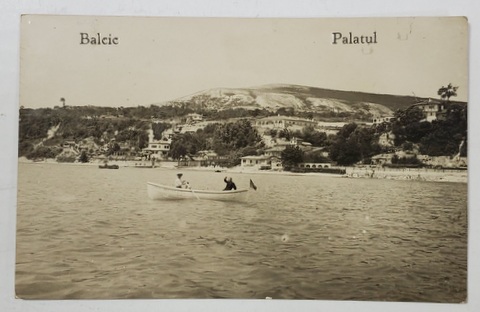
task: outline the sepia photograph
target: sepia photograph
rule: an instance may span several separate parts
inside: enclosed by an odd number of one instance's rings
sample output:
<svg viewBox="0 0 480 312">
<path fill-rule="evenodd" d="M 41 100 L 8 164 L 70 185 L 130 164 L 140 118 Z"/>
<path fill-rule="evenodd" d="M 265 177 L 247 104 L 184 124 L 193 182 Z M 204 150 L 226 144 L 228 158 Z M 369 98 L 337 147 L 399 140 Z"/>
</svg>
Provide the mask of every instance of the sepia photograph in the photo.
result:
<svg viewBox="0 0 480 312">
<path fill-rule="evenodd" d="M 272 299 L 409 302 L 465 304 L 468 300 L 468 151 L 469 23 L 465 17 L 293 18 L 160 17 L 46 15 L 21 15 L 19 65 L 18 177 L 16 217 L 15 296 L 23 300 L 110 299 Z"/>
</svg>

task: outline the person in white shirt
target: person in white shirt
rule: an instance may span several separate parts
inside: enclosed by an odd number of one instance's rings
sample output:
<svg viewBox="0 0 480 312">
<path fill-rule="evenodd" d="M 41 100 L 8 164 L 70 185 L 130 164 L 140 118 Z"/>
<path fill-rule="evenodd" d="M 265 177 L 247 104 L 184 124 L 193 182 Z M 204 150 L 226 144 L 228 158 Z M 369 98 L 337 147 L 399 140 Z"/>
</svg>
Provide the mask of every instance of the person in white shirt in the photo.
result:
<svg viewBox="0 0 480 312">
<path fill-rule="evenodd" d="M 176 188 L 188 188 L 188 182 L 182 179 L 183 174 L 181 173 L 177 173 L 177 177 L 174 184 Z"/>
</svg>

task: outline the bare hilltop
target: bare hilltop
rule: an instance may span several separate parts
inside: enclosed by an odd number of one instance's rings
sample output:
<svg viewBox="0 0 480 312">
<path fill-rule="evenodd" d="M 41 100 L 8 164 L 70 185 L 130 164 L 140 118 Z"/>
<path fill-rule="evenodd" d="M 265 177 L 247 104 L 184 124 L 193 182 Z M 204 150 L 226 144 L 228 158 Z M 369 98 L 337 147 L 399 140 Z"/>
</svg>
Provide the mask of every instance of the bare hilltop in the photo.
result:
<svg viewBox="0 0 480 312">
<path fill-rule="evenodd" d="M 386 115 L 392 115 L 394 111 L 406 108 L 416 101 L 422 100 L 412 96 L 404 96 L 384 94 L 378 94 L 349 91 L 335 90 L 305 86 L 285 84 L 272 84 L 247 88 L 216 88 L 205 90 L 171 101 L 154 104 L 162 106 L 187 106 L 192 109 L 209 109 L 213 110 L 224 109 L 264 109 L 268 110 L 293 109 L 297 111 L 323 113 L 361 113 L 381 116 Z"/>
</svg>

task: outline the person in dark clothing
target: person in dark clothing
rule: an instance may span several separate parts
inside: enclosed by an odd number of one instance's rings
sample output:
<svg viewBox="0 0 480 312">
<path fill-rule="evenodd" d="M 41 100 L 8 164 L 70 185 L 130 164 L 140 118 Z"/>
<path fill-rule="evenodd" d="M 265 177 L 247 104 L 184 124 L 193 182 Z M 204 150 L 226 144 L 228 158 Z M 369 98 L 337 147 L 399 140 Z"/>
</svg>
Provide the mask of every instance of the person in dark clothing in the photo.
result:
<svg viewBox="0 0 480 312">
<path fill-rule="evenodd" d="M 225 184 L 226 182 L 226 186 L 224 190 L 224 191 L 235 190 L 237 189 L 235 184 L 232 180 L 232 179 L 230 176 L 229 178 L 225 177 L 224 180 Z"/>
</svg>

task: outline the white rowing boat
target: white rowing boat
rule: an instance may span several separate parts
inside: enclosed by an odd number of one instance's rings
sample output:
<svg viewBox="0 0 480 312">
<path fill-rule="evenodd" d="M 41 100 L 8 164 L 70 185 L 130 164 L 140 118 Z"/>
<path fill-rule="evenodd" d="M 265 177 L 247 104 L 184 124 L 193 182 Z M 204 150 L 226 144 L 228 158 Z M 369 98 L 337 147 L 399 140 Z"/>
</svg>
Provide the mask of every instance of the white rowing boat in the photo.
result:
<svg viewBox="0 0 480 312">
<path fill-rule="evenodd" d="M 225 191 L 219 191 L 199 190 L 179 188 L 157 184 L 151 182 L 147 182 L 147 190 L 149 198 L 154 199 L 202 199 L 224 201 L 242 201 L 246 200 L 246 196 L 248 192 L 248 189 Z"/>
</svg>

